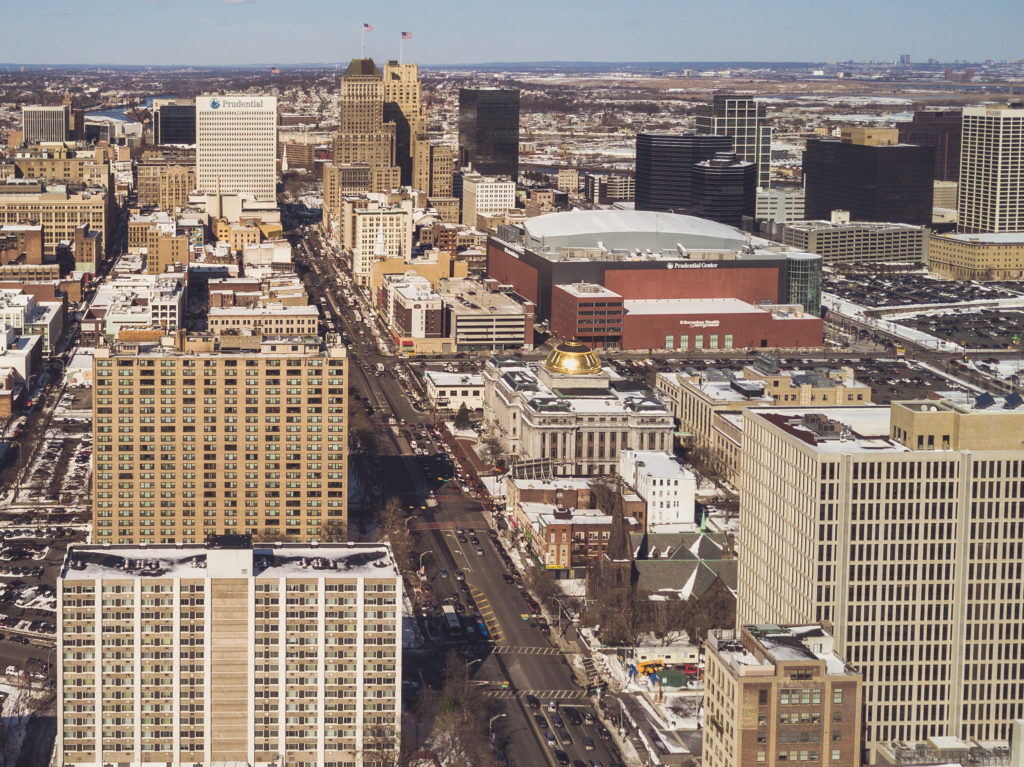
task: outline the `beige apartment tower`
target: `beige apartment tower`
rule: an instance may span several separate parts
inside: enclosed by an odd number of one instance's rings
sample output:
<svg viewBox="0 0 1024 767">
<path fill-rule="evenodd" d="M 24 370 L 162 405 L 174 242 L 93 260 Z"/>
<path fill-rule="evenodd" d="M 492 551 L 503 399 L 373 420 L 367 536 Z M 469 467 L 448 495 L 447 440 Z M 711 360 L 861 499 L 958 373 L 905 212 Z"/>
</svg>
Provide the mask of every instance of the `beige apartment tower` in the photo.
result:
<svg viewBox="0 0 1024 767">
<path fill-rule="evenodd" d="M 1017 394 L 1004 399 L 982 394 L 974 403 L 939 400 L 896 402 L 889 407 L 759 408 L 744 410 L 741 486 L 738 620 L 742 623 L 819 623 L 831 629 L 837 652 L 862 672 L 864 692 L 864 734 L 869 754 L 885 742 L 919 743 L 942 736 L 981 741 L 1005 741 L 1024 704 L 1020 657 L 1024 656 L 1024 593 L 1020 552 L 1024 546 L 1021 488 L 1024 477 L 1024 402 Z"/>
<path fill-rule="evenodd" d="M 254 533 L 291 541 L 321 541 L 345 536 L 347 520 L 347 357 L 343 344 L 323 345 L 317 337 L 180 336 L 170 345 L 98 347 L 94 360 L 94 420 L 93 541 L 101 544 L 200 544 L 211 534 Z"/>
<path fill-rule="evenodd" d="M 958 196 L 958 231 L 965 233 L 999 233 L 1024 231 L 1024 108 L 1002 108 L 964 107 L 962 118 L 962 131 Z"/>
<path fill-rule="evenodd" d="M 394 763 L 400 728 L 401 630 L 401 581 L 389 547 L 381 544 L 252 544 L 243 536 L 224 536 L 196 546 L 83 546 L 70 548 L 58 584 L 58 723 L 56 764 L 101 767 L 109 765 L 252 765 L 356 766 Z"/>
<path fill-rule="evenodd" d="M 795 626 L 757 625 L 741 627 L 738 631 L 720 630 L 711 631 L 705 643 L 705 672 L 703 764 L 707 767 L 777 767 L 797 763 L 823 764 L 832 767 L 858 767 L 861 763 L 861 675 L 834 652 L 834 640 L 820 625 Z"/>
</svg>

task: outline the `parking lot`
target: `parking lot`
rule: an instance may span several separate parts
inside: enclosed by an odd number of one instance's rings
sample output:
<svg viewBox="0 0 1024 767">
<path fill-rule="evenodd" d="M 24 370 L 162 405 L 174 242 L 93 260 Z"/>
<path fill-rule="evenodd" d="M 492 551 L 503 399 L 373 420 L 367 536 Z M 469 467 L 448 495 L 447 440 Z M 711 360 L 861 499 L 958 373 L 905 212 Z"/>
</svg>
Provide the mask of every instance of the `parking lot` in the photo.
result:
<svg viewBox="0 0 1024 767">
<path fill-rule="evenodd" d="M 954 313 L 926 314 L 895 320 L 898 324 L 928 333 L 938 338 L 959 344 L 969 350 L 978 349 L 1007 350 L 1020 348 L 1020 338 L 1024 321 L 1024 310 L 991 310 L 987 309 L 965 310 L 961 309 Z"/>
<path fill-rule="evenodd" d="M 927 304 L 957 304 L 966 302 L 1015 298 L 1024 296 L 1024 285 L 1013 283 L 1000 283 L 960 282 L 940 279 L 923 273 L 879 274 L 854 272 L 843 274 L 827 273 L 823 275 L 822 291 L 865 307 L 875 308 Z"/>
</svg>

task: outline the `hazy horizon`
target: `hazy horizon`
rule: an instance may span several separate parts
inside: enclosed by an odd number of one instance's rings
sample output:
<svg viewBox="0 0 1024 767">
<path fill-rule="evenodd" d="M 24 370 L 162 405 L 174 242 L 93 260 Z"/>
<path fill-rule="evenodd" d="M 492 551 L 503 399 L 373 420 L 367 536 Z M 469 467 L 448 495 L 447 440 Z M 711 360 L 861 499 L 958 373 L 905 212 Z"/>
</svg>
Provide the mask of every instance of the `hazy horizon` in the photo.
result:
<svg viewBox="0 0 1024 767">
<path fill-rule="evenodd" d="M 365 54 L 378 60 L 398 58 L 401 32 L 413 34 L 404 47 L 404 60 L 437 67 L 529 63 L 676 63 L 890 61 L 905 53 L 916 63 L 932 58 L 945 61 L 1020 60 L 1021 7 L 1003 0 L 976 0 L 965 15 L 963 4 L 949 0 L 902 0 L 898 3 L 864 0 L 856 5 L 830 0 L 813 3 L 802 0 L 729 0 L 696 8 L 668 0 L 636 0 L 628 4 L 606 0 L 564 0 L 559 4 L 522 0 L 514 10 L 454 0 L 429 6 L 393 0 L 338 2 L 334 0 L 297 0 L 286 5 L 267 0 L 102 0 L 89 5 L 48 0 L 8 14 L 8 41 L 3 57 L 13 66 L 166 66 L 187 67 L 330 66 L 359 56 L 362 23 L 372 24 L 374 31 L 365 33 Z"/>
</svg>

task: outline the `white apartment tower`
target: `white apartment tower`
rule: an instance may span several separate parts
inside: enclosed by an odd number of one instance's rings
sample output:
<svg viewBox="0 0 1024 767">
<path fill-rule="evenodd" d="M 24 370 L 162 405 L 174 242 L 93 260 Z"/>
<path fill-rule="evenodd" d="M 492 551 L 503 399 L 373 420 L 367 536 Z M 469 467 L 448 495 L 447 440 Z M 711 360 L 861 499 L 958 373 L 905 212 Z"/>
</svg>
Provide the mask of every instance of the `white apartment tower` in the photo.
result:
<svg viewBox="0 0 1024 767">
<path fill-rule="evenodd" d="M 277 97 L 240 94 L 198 96 L 196 100 L 196 182 L 198 191 L 203 194 L 249 194 L 259 201 L 275 201 L 276 195 Z"/>
<path fill-rule="evenodd" d="M 394 762 L 400 730 L 402 583 L 390 549 L 383 544 L 251 544 L 244 535 L 210 539 L 209 545 L 160 547 L 86 546 L 70 548 L 58 584 L 58 703 L 57 764 L 96 767 L 108 765 L 252 765 L 368 765 Z"/>
<path fill-rule="evenodd" d="M 821 624 L 830 628 L 840 655 L 863 673 L 865 744 L 872 754 L 881 743 L 921 743 L 943 735 L 979 742 L 1007 740 L 1012 722 L 1024 715 L 1024 587 L 1021 552 L 1024 548 L 1024 446 L 1024 401 L 1016 394 L 1004 400 L 982 394 L 974 404 L 937 400 L 896 402 L 890 407 L 759 408 L 744 410 L 737 618 L 740 625 L 755 623 Z"/>
<path fill-rule="evenodd" d="M 960 175 L 958 195 L 958 231 L 965 233 L 999 233 L 1024 231 L 1024 108 L 1000 108 L 968 107 L 963 109 Z"/>
</svg>

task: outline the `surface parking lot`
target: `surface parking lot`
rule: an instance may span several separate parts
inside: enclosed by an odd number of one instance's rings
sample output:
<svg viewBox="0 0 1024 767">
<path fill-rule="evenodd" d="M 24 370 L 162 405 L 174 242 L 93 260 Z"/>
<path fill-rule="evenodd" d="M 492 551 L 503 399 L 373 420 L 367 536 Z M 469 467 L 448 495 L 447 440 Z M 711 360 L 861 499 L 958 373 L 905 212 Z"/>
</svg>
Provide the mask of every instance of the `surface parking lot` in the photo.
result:
<svg viewBox="0 0 1024 767">
<path fill-rule="evenodd" d="M 823 277 L 822 291 L 865 307 L 878 308 L 924 304 L 953 304 L 975 301 L 1006 299 L 1024 297 L 1024 283 L 997 283 L 959 282 L 940 279 L 923 274 L 877 274 L 854 273 L 840 275 L 826 273 Z"/>
<path fill-rule="evenodd" d="M 1020 336 L 1024 327 L 1024 310 L 995 310 L 981 309 L 933 315 L 922 315 L 912 318 L 897 320 L 898 324 L 928 333 L 940 339 L 957 343 L 969 350 L 974 349 L 984 349 L 1001 350 L 1020 348 Z"/>
</svg>

